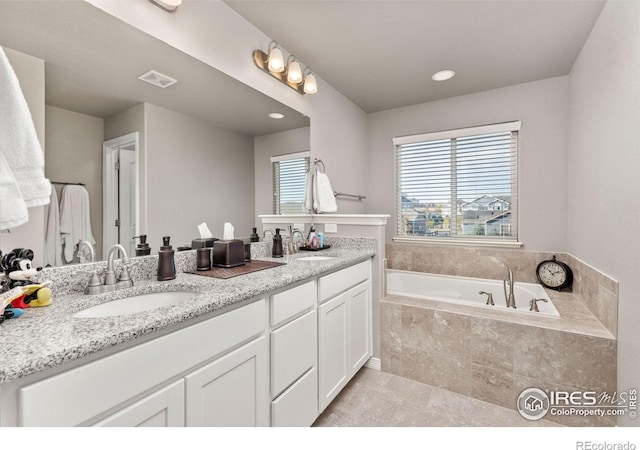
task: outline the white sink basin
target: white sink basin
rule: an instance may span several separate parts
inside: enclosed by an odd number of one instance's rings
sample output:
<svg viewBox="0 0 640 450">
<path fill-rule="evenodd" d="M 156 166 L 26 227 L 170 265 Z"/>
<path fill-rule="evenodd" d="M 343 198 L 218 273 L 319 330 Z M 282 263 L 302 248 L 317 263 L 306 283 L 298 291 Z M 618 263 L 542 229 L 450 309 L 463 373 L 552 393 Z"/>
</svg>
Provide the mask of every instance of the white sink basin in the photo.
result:
<svg viewBox="0 0 640 450">
<path fill-rule="evenodd" d="M 165 292 L 145 294 L 128 297 L 100 304 L 80 311 L 74 314 L 73 317 L 80 318 L 91 318 L 113 316 L 126 315 L 138 313 L 155 309 L 161 307 L 185 302 L 195 296 L 196 292 L 190 292 L 180 291 L 178 292 Z"/>
<path fill-rule="evenodd" d="M 328 260 L 335 259 L 335 257 L 327 256 L 310 256 L 306 257 L 298 258 L 298 261 L 324 261 Z"/>
</svg>

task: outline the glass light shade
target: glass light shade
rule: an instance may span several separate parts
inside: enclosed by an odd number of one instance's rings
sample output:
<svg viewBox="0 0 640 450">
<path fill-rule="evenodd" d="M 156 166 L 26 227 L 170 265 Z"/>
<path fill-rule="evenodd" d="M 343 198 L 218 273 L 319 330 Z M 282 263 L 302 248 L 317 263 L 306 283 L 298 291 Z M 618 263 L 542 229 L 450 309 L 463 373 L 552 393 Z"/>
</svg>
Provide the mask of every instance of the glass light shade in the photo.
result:
<svg viewBox="0 0 640 450">
<path fill-rule="evenodd" d="M 295 59 L 288 65 L 287 81 L 290 83 L 297 84 L 302 81 L 302 70 L 300 65 Z"/>
<path fill-rule="evenodd" d="M 169 6 L 177 7 L 181 5 L 182 4 L 182 0 L 162 0 L 162 4 L 163 3 Z"/>
<path fill-rule="evenodd" d="M 285 67 L 284 60 L 282 52 L 278 47 L 274 47 L 269 51 L 268 60 L 268 67 L 269 71 L 273 72 L 277 72 L 279 73 L 284 71 Z"/>
<path fill-rule="evenodd" d="M 304 82 L 304 92 L 308 94 L 313 94 L 317 92 L 317 84 L 315 76 L 313 73 L 310 73 L 306 75 Z"/>
</svg>

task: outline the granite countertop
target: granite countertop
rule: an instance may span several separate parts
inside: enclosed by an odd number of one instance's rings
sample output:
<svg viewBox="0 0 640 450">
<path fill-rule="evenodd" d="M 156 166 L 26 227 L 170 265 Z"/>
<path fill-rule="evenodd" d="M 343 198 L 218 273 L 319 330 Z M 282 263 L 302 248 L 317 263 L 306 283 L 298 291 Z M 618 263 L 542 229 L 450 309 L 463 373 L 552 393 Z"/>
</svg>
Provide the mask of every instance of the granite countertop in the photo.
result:
<svg viewBox="0 0 640 450">
<path fill-rule="evenodd" d="M 4 383 L 72 361 L 131 340 L 204 315 L 224 308 L 242 301 L 254 298 L 298 282 L 353 265 L 374 256 L 374 252 L 369 249 L 329 249 L 321 252 L 322 256 L 332 256 L 336 258 L 322 261 L 298 261 L 302 257 L 311 256 L 307 251 L 275 259 L 261 256 L 260 260 L 272 260 L 288 264 L 228 279 L 219 279 L 179 272 L 175 280 L 162 282 L 151 280 L 137 281 L 133 287 L 113 292 L 90 296 L 79 293 L 60 296 L 54 294 L 54 304 L 43 308 L 29 308 L 21 318 L 4 321 L 0 326 L 0 383 Z M 74 318 L 73 314 L 89 307 L 120 298 L 146 293 L 185 290 L 196 292 L 193 299 L 183 303 L 129 315 L 94 318 Z"/>
</svg>

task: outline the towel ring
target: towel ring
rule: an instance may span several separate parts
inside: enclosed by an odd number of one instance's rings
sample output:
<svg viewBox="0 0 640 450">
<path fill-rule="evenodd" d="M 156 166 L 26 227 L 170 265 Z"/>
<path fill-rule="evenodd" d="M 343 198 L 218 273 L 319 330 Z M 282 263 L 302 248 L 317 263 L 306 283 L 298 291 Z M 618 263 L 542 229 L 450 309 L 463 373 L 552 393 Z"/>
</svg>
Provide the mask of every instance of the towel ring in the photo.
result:
<svg viewBox="0 0 640 450">
<path fill-rule="evenodd" d="M 326 172 L 326 170 L 324 162 L 320 159 L 314 158 L 314 165 L 318 166 L 321 165 L 322 167 L 322 172 Z"/>
</svg>

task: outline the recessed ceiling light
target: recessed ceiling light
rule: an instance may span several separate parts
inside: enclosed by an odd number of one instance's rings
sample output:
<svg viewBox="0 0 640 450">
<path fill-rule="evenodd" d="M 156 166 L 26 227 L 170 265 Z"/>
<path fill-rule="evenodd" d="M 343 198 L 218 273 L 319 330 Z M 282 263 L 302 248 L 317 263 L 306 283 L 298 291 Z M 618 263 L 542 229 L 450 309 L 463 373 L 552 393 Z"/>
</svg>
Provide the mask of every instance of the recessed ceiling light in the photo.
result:
<svg viewBox="0 0 640 450">
<path fill-rule="evenodd" d="M 432 79 L 435 81 L 445 81 L 450 79 L 454 77 L 455 75 L 455 71 L 448 69 L 447 70 L 443 70 L 436 73 L 432 75 Z"/>
<path fill-rule="evenodd" d="M 284 114 L 275 112 L 269 114 L 269 117 L 275 119 L 281 119 L 285 117 Z"/>
</svg>

